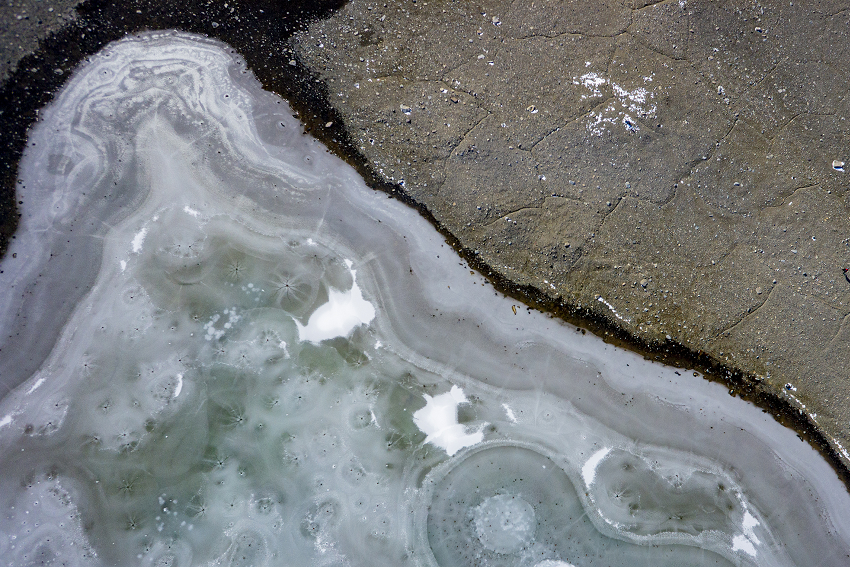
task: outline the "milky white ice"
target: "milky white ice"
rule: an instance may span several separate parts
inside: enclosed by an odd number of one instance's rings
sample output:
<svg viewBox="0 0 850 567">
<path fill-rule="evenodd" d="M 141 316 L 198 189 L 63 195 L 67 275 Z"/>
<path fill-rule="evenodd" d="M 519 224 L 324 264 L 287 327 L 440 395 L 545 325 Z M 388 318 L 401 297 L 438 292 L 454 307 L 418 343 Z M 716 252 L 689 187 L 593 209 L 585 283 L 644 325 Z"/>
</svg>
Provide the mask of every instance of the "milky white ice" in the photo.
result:
<svg viewBox="0 0 850 567">
<path fill-rule="evenodd" d="M 139 253 L 142 249 L 143 244 L 147 233 L 148 228 L 142 228 L 139 232 L 135 234 L 132 240 L 132 249 L 133 253 Z"/>
<path fill-rule="evenodd" d="M 356 327 L 371 322 L 375 315 L 374 306 L 363 298 L 362 293 L 356 281 L 356 270 L 350 269 L 353 264 L 350 260 L 346 260 L 353 282 L 352 287 L 347 291 L 342 292 L 335 289 L 330 289 L 328 302 L 319 307 L 310 317 L 306 326 L 302 326 L 300 322 L 296 321 L 300 340 L 304 340 L 316 343 L 338 337 L 346 337 Z"/>
<path fill-rule="evenodd" d="M 611 449 L 609 448 L 603 448 L 594 453 L 586 462 L 582 468 L 582 477 L 586 485 L 589 486 L 593 483 L 596 473 L 597 467 L 606 456 L 610 453 Z"/>
<path fill-rule="evenodd" d="M 850 495 L 819 454 L 769 416 L 690 372 L 652 363 L 534 310 L 518 309 L 469 267 L 416 211 L 367 187 L 357 173 L 306 134 L 283 99 L 262 90 L 240 57 L 222 43 L 171 31 L 123 38 L 77 70 L 33 127 L 19 171 L 22 217 L 0 272 L 0 408 L 0 565 L 352 566 L 437 567 L 510 565 L 523 567 L 620 566 L 846 566 L 850 545 Z M 632 104 L 653 105 L 653 90 L 619 93 L 602 74 L 580 78 L 592 94 L 612 89 L 616 114 Z"/>
<path fill-rule="evenodd" d="M 466 427 L 458 422 L 458 406 L 469 402 L 460 387 L 453 385 L 450 391 L 433 397 L 425 393 L 426 406 L 413 414 L 413 419 L 418 428 L 427 435 L 425 442 L 430 443 L 445 450 L 450 457 L 463 448 L 474 445 L 482 441 L 484 437 L 482 430 L 485 424 L 480 425 L 476 431 L 468 432 Z"/>
<path fill-rule="evenodd" d="M 742 534 L 738 535 L 733 538 L 733 550 L 742 550 L 755 558 L 757 554 L 757 547 L 761 542 L 755 534 L 754 528 L 758 526 L 759 522 L 747 511 L 745 510 L 742 525 L 744 530 Z"/>
</svg>

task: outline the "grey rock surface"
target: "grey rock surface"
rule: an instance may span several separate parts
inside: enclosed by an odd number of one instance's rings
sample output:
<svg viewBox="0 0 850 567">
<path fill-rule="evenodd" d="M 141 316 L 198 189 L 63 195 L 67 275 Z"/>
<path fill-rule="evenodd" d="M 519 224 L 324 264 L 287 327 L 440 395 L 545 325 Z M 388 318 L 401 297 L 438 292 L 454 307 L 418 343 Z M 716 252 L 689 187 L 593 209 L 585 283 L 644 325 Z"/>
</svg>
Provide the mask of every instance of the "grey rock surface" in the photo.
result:
<svg viewBox="0 0 850 567">
<path fill-rule="evenodd" d="M 580 0 L 401 2 L 357 0 L 294 38 L 298 59 L 320 77 L 361 153 L 379 176 L 398 185 L 486 264 L 516 284 L 530 285 L 565 305 L 591 309 L 645 344 L 678 343 L 749 375 L 752 380 L 790 402 L 829 437 L 835 451 L 850 464 L 850 351 L 850 282 L 841 270 L 850 266 L 850 176 L 840 162 L 850 162 L 850 72 L 850 1 L 828 0 L 807 2 Z"/>
<path fill-rule="evenodd" d="M 21 59 L 36 50 L 40 41 L 52 32 L 57 31 L 76 17 L 75 7 L 80 4 L 79 0 L 14 0 L 0 3 L 0 82 L 5 81 Z"/>
</svg>

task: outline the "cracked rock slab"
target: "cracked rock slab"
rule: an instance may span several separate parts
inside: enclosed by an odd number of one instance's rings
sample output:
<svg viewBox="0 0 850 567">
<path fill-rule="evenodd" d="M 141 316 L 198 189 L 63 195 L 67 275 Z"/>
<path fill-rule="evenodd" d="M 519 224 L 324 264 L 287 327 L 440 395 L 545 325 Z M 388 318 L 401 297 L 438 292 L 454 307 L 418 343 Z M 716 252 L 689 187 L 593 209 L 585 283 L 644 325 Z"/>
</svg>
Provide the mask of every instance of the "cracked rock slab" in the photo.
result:
<svg viewBox="0 0 850 567">
<path fill-rule="evenodd" d="M 400 188 L 498 274 L 570 306 L 584 306 L 646 345 L 675 342 L 753 377 L 806 415 L 832 442 L 834 450 L 850 463 L 850 403 L 846 369 L 850 283 L 841 272 L 850 255 L 850 178 L 832 162 L 850 162 L 849 102 L 850 2 L 616 1 L 551 2 L 378 2 L 354 0 L 328 19 L 316 22 L 292 41 L 297 58 L 327 85 L 330 100 L 363 157 L 378 176 Z"/>
</svg>

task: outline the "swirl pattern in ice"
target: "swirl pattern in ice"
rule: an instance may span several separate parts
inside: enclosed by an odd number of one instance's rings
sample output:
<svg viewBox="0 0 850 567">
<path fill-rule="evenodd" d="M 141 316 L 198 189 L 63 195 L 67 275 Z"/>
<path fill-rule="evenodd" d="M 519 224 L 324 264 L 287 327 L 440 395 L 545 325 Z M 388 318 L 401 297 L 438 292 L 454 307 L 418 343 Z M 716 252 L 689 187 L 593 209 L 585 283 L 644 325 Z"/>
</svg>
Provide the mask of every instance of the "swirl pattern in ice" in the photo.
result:
<svg viewBox="0 0 850 567">
<path fill-rule="evenodd" d="M 261 90 L 238 56 L 218 42 L 178 33 L 154 33 L 114 43 L 77 72 L 34 128 L 21 168 L 22 226 L 0 272 L 3 383 L 14 390 L 0 403 L 0 562 L 9 565 L 60 563 L 71 565 L 499 565 L 549 567 L 572 565 L 846 565 L 850 546 L 850 497 L 819 455 L 764 414 L 698 377 L 649 363 L 535 311 L 517 309 L 469 268 L 415 212 L 366 188 L 353 171 L 304 134 L 283 100 Z"/>
</svg>

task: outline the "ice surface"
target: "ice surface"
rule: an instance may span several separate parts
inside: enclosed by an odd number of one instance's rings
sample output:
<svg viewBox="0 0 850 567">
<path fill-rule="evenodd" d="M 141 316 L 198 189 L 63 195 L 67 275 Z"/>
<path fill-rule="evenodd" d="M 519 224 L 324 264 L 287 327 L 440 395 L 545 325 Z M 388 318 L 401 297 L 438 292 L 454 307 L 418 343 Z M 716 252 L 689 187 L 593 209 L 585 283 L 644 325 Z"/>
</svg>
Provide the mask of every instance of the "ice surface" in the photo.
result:
<svg viewBox="0 0 850 567">
<path fill-rule="evenodd" d="M 464 426 L 458 423 L 458 406 L 469 403 L 462 389 L 453 384 L 450 391 L 433 397 L 425 393 L 426 406 L 413 413 L 413 420 L 416 425 L 426 436 L 425 442 L 430 443 L 445 450 L 449 456 L 453 455 L 463 448 L 474 445 L 482 441 L 484 437 L 482 430 L 486 423 L 480 424 L 475 432 L 468 432 Z"/>
<path fill-rule="evenodd" d="M 372 304 L 363 298 L 362 293 L 356 281 L 356 270 L 351 269 L 352 261 L 346 259 L 346 264 L 349 268 L 353 284 L 348 291 L 340 291 L 330 288 L 328 301 L 311 314 L 306 326 L 302 326 L 296 319 L 299 339 L 316 343 L 338 337 L 346 337 L 358 326 L 366 324 L 372 321 L 375 315 L 375 310 Z"/>
<path fill-rule="evenodd" d="M 768 416 L 694 375 L 651 363 L 537 312 L 519 310 L 471 271 L 416 212 L 367 188 L 354 172 L 302 132 L 285 102 L 261 89 L 237 54 L 218 42 L 178 33 L 151 33 L 114 43 L 76 72 L 33 129 L 21 167 L 21 227 L 2 265 L 0 381 L 11 391 L 0 404 L 0 565 L 496 565 L 554 567 L 588 565 L 847 565 L 850 497 L 820 455 Z"/>
<path fill-rule="evenodd" d="M 611 449 L 607 447 L 600 449 L 591 456 L 582 467 L 581 472 L 584 483 L 589 487 L 593 483 L 596 473 L 597 468 L 603 459 L 610 453 Z"/>
</svg>

